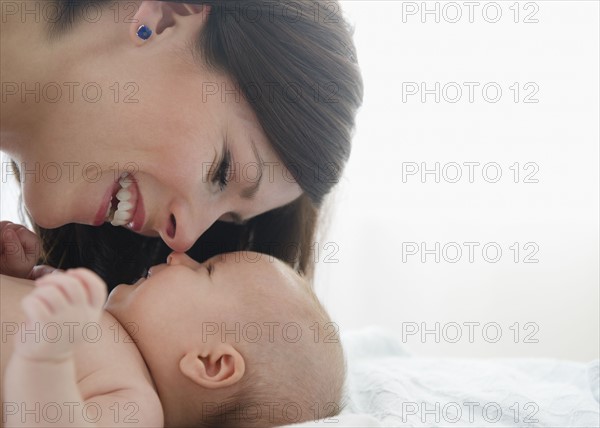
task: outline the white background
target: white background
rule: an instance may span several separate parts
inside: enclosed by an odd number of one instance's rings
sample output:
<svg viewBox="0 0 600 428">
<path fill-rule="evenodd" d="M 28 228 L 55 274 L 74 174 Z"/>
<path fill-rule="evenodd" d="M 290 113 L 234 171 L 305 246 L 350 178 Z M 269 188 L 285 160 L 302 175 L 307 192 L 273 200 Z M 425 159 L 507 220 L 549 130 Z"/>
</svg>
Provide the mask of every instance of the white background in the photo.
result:
<svg viewBox="0 0 600 428">
<path fill-rule="evenodd" d="M 328 241 L 337 245 L 336 263 L 325 263 L 323 259 L 335 250 L 322 251 L 318 265 L 318 290 L 343 330 L 376 323 L 396 331 L 414 353 L 435 356 L 540 356 L 586 360 L 598 357 L 599 338 L 599 173 L 599 14 L 598 1 L 537 1 L 536 23 L 522 23 L 535 7 L 521 2 L 518 23 L 514 22 L 513 2 L 499 2 L 503 17 L 494 24 L 494 9 L 487 7 L 488 16 L 481 13 L 487 2 L 480 2 L 469 24 L 468 8 L 461 1 L 462 20 L 453 24 L 444 19 L 444 2 L 427 2 L 428 9 L 440 8 L 440 22 L 436 24 L 434 15 L 406 15 L 413 4 L 422 10 L 422 2 L 346 1 L 342 6 L 355 26 L 355 39 L 365 82 L 366 93 L 347 174 L 337 192 L 327 235 L 319 240 L 322 250 Z M 469 263 L 466 245 L 458 263 L 447 262 L 441 253 L 437 264 L 432 253 L 423 264 L 419 254 L 402 258 L 402 244 L 425 242 L 427 250 L 450 243 L 478 242 L 473 263 Z M 435 175 L 402 177 L 403 162 L 425 163 L 428 169 L 454 162 L 462 166 L 463 177 L 458 183 L 435 182 Z M 456 81 L 463 89 L 463 96 L 457 103 L 446 102 L 442 92 L 438 104 L 433 93 L 423 103 L 419 94 L 402 99 L 404 82 L 426 83 L 427 90 Z M 480 249 L 489 242 L 499 244 L 504 253 L 497 263 L 485 262 Z M 490 81 L 499 85 L 504 93 L 498 103 L 486 102 L 480 89 Z M 503 175 L 497 183 L 487 183 L 482 174 L 482 165 L 492 162 L 499 164 Z M 534 82 L 539 88 L 535 103 L 523 103 L 525 83 Z M 524 183 L 525 163 L 536 163 L 538 183 Z M 527 242 L 536 243 L 538 263 L 523 263 Z M 439 344 L 434 335 L 407 335 L 412 327 L 434 329 L 439 321 Z M 480 162 L 471 184 L 465 162 Z M 471 104 L 465 82 L 479 82 Z M 515 104 L 510 86 L 519 81 L 521 99 Z M 510 246 L 520 242 L 520 262 L 515 264 Z M 521 167 L 519 182 L 514 184 L 514 172 L 509 168 L 517 161 Z M 495 344 L 496 324 L 489 324 L 484 336 L 483 325 L 496 322 L 503 334 Z M 446 6 L 446 18 L 453 21 L 457 9 Z M 466 322 L 476 322 L 472 344 Z M 537 343 L 525 343 L 525 335 L 533 332 Z M 448 179 L 453 179 L 457 169 L 446 169 Z M 458 330 L 455 323 L 461 327 L 462 338 L 454 343 Z M 457 96 L 448 86 L 447 100 Z M 456 257 L 449 246 L 446 260 Z M 488 179 L 494 179 L 494 169 L 488 169 Z M 520 334 L 515 343 L 516 321 Z"/>
<path fill-rule="evenodd" d="M 599 335 L 599 159 L 599 7 L 596 1 L 571 1 L 505 2 L 497 2 L 503 15 L 493 24 L 496 8 L 480 1 L 469 23 L 469 10 L 462 1 L 446 7 L 446 2 L 427 2 L 428 9 L 440 8 L 439 24 L 433 14 L 421 16 L 422 2 L 368 1 L 345 1 L 342 8 L 355 26 L 355 39 L 365 82 L 365 101 L 359 115 L 353 153 L 344 178 L 332 199 L 329 228 L 317 243 L 317 290 L 343 331 L 370 325 L 385 326 L 398 334 L 415 354 L 437 356 L 538 356 L 586 360 L 598 357 Z M 16 220 L 14 191 L 2 180 L 1 218 Z M 422 101 L 420 93 L 403 97 L 403 86 L 412 82 L 432 90 L 440 82 L 440 103 L 432 93 Z M 409 255 L 402 248 L 412 242 L 432 250 L 440 243 L 439 264 L 432 253 L 422 263 L 421 254 Z M 401 177 L 411 163 L 433 169 L 440 162 L 440 183 L 433 174 Z M 462 178 L 454 184 L 444 179 L 442 168 L 453 161 L 462 167 Z M 481 248 L 487 243 L 501 247 L 503 254 L 495 264 L 484 259 Z M 489 82 L 502 89 L 502 97 L 495 103 L 485 99 L 481 88 Z M 492 184 L 496 172 L 492 167 L 484 177 L 482 167 L 490 162 L 499 165 L 503 176 Z M 463 251 L 460 261 L 449 263 L 457 254 L 447 243 L 459 244 Z M 537 184 L 523 182 L 535 163 Z M 534 84 L 536 103 L 526 103 L 523 98 L 533 91 L 526 84 Z M 466 162 L 478 162 L 471 184 Z M 478 243 L 470 264 L 466 242 Z M 470 103 L 467 82 L 478 82 Z M 432 332 L 421 338 L 422 327 L 435 331 L 438 322 L 439 339 Z M 537 263 L 523 263 L 535 247 Z M 462 97 L 453 103 L 455 85 L 462 87 Z M 519 242 L 518 264 L 510 247 Z M 453 180 L 457 170 L 446 167 L 446 177 Z M 517 82 L 520 90 L 517 102 L 512 87 Z M 520 177 L 515 181 L 514 164 L 519 163 Z M 450 24 L 459 9 L 463 18 Z M 419 9 L 416 15 L 408 15 L 413 5 Z M 527 16 L 538 23 L 524 23 Z M 497 96 L 491 87 L 487 97 Z M 419 334 L 406 334 L 416 327 Z M 514 8 L 520 11 L 516 24 Z M 495 257 L 492 247 L 486 256 Z"/>
</svg>

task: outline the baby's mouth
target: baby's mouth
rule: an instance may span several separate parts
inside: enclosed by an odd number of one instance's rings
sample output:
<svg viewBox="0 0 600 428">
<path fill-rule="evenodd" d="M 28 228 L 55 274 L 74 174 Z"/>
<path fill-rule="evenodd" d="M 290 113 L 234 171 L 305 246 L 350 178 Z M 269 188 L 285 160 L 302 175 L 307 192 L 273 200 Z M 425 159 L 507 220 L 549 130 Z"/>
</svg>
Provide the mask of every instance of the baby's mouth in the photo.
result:
<svg viewBox="0 0 600 428">
<path fill-rule="evenodd" d="M 119 186 L 113 195 L 106 212 L 105 221 L 110 223 L 114 226 L 122 226 L 131 223 L 135 213 L 138 196 L 138 188 L 133 176 L 127 173 L 123 173 L 118 182 Z"/>
</svg>

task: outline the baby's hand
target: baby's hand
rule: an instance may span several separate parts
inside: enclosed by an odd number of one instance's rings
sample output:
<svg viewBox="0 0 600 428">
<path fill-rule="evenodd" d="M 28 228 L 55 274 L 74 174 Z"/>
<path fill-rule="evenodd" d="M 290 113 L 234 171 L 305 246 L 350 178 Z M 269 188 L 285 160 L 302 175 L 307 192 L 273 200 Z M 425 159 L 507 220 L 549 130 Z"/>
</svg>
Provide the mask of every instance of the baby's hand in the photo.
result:
<svg viewBox="0 0 600 428">
<path fill-rule="evenodd" d="M 74 345 L 82 339 L 81 330 L 88 323 L 97 322 L 100 318 L 107 294 L 106 285 L 97 275 L 88 269 L 78 268 L 64 272 L 58 271 L 40 278 L 36 280 L 36 288 L 22 300 L 22 307 L 25 313 L 27 321 L 27 331 L 32 332 L 18 339 L 15 351 L 22 356 L 31 359 L 45 361 L 61 361 L 71 356 Z"/>
<path fill-rule="evenodd" d="M 39 237 L 25 227 L 8 221 L 2 221 L 0 224 L 0 274 L 12 276 L 20 278 L 29 278 L 33 268 L 40 257 L 41 251 L 41 242 Z"/>
</svg>

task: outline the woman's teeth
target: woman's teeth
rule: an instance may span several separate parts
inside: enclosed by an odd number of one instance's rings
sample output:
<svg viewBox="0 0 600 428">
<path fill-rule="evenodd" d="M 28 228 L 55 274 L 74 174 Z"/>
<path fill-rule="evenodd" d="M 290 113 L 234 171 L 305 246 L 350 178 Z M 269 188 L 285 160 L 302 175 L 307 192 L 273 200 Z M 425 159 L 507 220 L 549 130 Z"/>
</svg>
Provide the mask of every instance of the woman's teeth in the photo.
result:
<svg viewBox="0 0 600 428">
<path fill-rule="evenodd" d="M 127 190 L 132 183 L 127 174 L 124 174 L 119 180 L 119 184 L 121 188 L 116 195 L 116 199 L 119 201 L 115 208 L 116 201 L 113 199 L 109 205 L 106 215 L 106 221 L 108 221 L 114 226 L 121 226 L 130 223 L 133 218 L 135 203 L 135 201 L 131 201 L 132 192 Z"/>
</svg>

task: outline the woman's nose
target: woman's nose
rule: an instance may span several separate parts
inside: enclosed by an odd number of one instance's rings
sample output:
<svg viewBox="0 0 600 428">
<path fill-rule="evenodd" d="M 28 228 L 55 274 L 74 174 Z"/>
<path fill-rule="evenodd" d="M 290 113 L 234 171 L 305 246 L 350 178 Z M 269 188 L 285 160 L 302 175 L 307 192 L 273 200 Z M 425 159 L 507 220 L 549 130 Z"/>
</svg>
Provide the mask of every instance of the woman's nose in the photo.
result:
<svg viewBox="0 0 600 428">
<path fill-rule="evenodd" d="M 202 266 L 197 262 L 184 253 L 172 252 L 167 258 L 167 265 L 173 266 L 180 265 L 188 267 L 192 269 L 198 268 Z"/>
<path fill-rule="evenodd" d="M 208 210 L 199 211 L 174 206 L 170 211 L 169 219 L 167 224 L 160 233 L 163 240 L 170 248 L 176 252 L 184 253 L 189 250 L 205 231 L 208 230 L 220 215 Z"/>
</svg>

